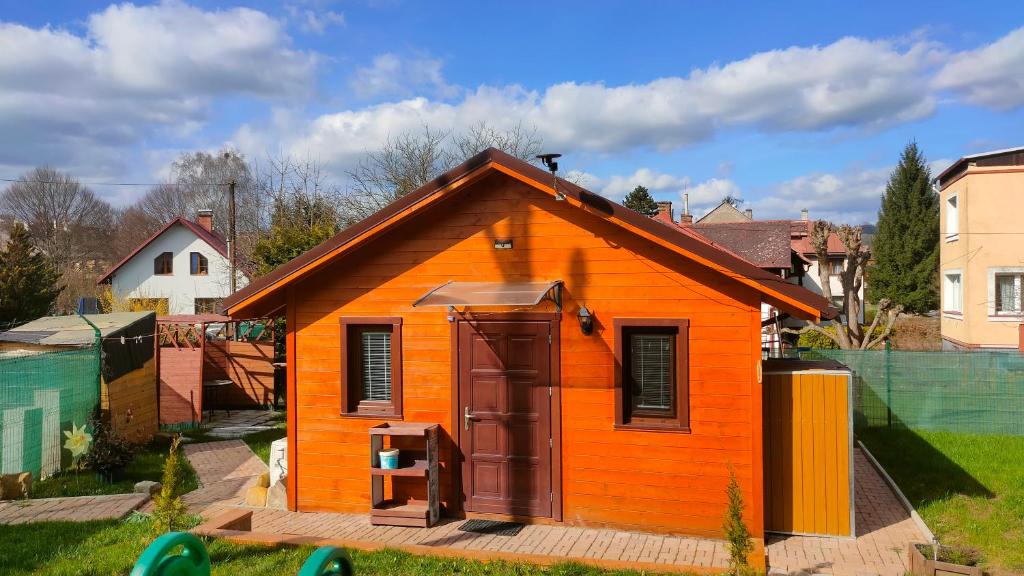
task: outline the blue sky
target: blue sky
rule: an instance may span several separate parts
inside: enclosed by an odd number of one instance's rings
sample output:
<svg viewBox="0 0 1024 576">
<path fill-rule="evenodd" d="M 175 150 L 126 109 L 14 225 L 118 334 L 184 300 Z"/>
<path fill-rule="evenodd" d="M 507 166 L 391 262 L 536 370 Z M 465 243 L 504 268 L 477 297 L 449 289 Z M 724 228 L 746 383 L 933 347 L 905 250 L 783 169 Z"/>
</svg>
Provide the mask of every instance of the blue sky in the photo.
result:
<svg viewBox="0 0 1024 576">
<path fill-rule="evenodd" d="M 388 136 L 423 126 L 458 132 L 482 120 L 500 129 L 517 123 L 536 128 L 547 150 L 566 154 L 560 165 L 591 189 L 617 198 L 638 182 L 678 207 L 685 192 L 698 215 L 729 193 L 741 196 L 758 217 L 796 217 L 804 206 L 816 217 L 855 222 L 873 221 L 885 179 L 905 142 L 915 138 L 938 170 L 963 154 L 1024 144 L 1024 22 L 1005 16 L 1015 11 L 1012 3 L 973 3 L 970 11 L 953 2 L 822 3 L 622 2 L 450 2 L 296 0 L 292 2 L 111 4 L 94 2 L 0 2 L 0 177 L 10 178 L 39 163 L 65 169 L 88 181 L 152 181 L 167 177 L 168 163 L 181 151 L 233 147 L 254 158 L 283 154 L 318 159 L 343 186 L 345 170 Z M 96 192 L 123 206 L 145 188 L 95 186 Z"/>
</svg>

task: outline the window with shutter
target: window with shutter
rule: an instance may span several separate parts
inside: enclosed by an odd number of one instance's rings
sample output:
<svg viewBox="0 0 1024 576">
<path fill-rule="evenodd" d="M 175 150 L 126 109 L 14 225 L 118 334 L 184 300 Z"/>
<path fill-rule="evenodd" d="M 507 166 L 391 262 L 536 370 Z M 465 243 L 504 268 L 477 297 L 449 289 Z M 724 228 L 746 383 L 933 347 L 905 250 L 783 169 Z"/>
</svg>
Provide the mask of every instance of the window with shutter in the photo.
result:
<svg viewBox="0 0 1024 576">
<path fill-rule="evenodd" d="M 341 323 L 342 355 L 342 414 L 388 417 L 401 417 L 401 318 L 383 318 L 342 318 Z"/>
<path fill-rule="evenodd" d="M 615 351 L 618 368 L 616 375 L 616 426 L 626 428 L 643 428 L 688 431 L 688 319 L 614 319 L 616 338 Z"/>
</svg>

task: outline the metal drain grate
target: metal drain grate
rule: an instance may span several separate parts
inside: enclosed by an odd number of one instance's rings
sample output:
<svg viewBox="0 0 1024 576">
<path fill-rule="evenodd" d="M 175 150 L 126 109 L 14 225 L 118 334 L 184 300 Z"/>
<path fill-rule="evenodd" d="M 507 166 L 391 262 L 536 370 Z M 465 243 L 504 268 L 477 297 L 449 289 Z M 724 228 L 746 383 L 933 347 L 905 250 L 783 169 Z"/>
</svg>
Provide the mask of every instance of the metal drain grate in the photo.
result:
<svg viewBox="0 0 1024 576">
<path fill-rule="evenodd" d="M 521 523 L 484 520 L 468 520 L 457 527 L 460 531 L 491 535 L 510 536 L 516 536 L 525 526 Z"/>
</svg>

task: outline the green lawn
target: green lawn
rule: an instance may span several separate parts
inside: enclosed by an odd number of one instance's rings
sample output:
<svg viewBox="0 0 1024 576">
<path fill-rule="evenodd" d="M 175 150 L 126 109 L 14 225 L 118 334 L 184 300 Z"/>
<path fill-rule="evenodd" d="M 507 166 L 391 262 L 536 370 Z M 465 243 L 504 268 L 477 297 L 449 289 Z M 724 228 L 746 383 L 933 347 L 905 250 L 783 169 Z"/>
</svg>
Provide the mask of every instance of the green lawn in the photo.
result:
<svg viewBox="0 0 1024 576">
<path fill-rule="evenodd" d="M 121 478 L 111 484 L 100 479 L 95 472 L 88 470 L 78 472 L 66 470 L 56 475 L 33 484 L 31 498 L 40 498 L 128 493 L 132 492 L 136 482 L 143 480 L 160 481 L 170 442 L 167 438 L 158 437 L 151 443 L 140 448 L 133 461 L 125 469 Z M 184 488 L 186 492 L 199 487 L 194 468 L 184 459 Z"/>
<path fill-rule="evenodd" d="M 997 573 L 1021 573 L 1024 569 L 1024 437 L 899 430 L 876 428 L 858 431 L 858 436 L 875 456 L 898 485 L 942 543 L 976 548 L 983 554 L 987 568 Z"/>
<path fill-rule="evenodd" d="M 79 523 L 53 522 L 13 526 L 0 526 L 0 565 L 8 576 L 42 575 L 63 576 L 106 576 L 116 574 L 127 574 L 151 538 L 151 528 L 144 516 L 136 516 L 134 520 Z M 641 575 L 634 571 L 607 571 L 572 563 L 543 567 L 524 563 L 484 562 L 412 555 L 394 550 L 372 552 L 350 551 L 359 576 L 436 576 L 456 574 L 471 576 L 582 576 Z M 312 552 L 312 548 L 290 548 L 270 549 L 263 547 L 236 545 L 222 540 L 207 541 L 215 575 L 290 576 L 297 574 L 301 565 Z"/>
</svg>

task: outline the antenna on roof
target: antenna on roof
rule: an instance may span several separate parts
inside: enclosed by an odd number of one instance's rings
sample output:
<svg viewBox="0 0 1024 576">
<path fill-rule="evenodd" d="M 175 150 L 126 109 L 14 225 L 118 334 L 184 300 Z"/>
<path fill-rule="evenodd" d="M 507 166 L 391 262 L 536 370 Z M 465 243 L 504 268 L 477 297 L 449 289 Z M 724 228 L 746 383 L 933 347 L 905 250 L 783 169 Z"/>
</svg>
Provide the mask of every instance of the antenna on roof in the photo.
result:
<svg viewBox="0 0 1024 576">
<path fill-rule="evenodd" d="M 559 153 L 547 153 L 537 155 L 536 158 L 540 159 L 543 165 L 549 169 L 553 179 L 553 187 L 555 194 L 555 200 L 560 201 L 565 201 L 565 196 L 558 188 L 557 172 L 558 168 L 558 164 L 555 160 L 562 155 Z"/>
</svg>

